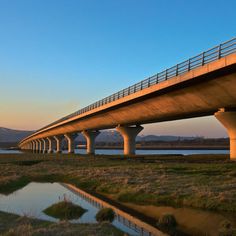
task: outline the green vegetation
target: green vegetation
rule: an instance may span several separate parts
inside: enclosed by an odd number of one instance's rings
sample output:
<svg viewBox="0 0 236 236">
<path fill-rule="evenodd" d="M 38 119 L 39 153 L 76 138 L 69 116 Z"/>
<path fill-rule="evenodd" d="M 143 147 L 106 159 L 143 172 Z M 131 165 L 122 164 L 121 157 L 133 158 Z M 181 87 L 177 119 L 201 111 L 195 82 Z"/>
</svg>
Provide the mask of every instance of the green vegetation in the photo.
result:
<svg viewBox="0 0 236 236">
<path fill-rule="evenodd" d="M 236 228 L 233 228 L 232 224 L 230 223 L 232 222 L 227 221 L 223 221 L 220 226 L 221 226 L 220 230 L 219 231 L 219 236 L 236 236 Z"/>
<path fill-rule="evenodd" d="M 114 211 L 110 208 L 104 208 L 100 209 L 96 215 L 96 220 L 99 222 L 107 221 L 112 222 L 114 220 L 115 216 L 115 215 Z"/>
<path fill-rule="evenodd" d="M 18 190 L 24 187 L 25 186 L 30 182 L 31 182 L 27 177 L 23 176 L 18 178 L 15 176 L 13 176 L 13 179 L 8 180 L 10 181 L 3 182 L 5 183 L 0 184 L 0 193 L 1 193 L 6 195 Z"/>
<path fill-rule="evenodd" d="M 107 235 L 108 236 L 123 236 L 124 234 L 119 230 L 114 227 L 109 223 L 93 224 L 72 224 L 67 221 L 63 221 L 58 223 L 53 223 L 40 220 L 23 217 L 13 214 L 2 212 L 0 210 L 0 235 L 3 236 L 43 236 L 47 235 L 48 236 L 53 235 L 68 236 L 75 235 L 82 236 L 86 235 L 101 236 Z"/>
<path fill-rule="evenodd" d="M 177 226 L 177 223 L 175 217 L 171 214 L 166 214 L 162 215 L 159 219 L 158 223 L 163 226 L 172 228 Z"/>
<path fill-rule="evenodd" d="M 62 201 L 54 204 L 44 210 L 43 212 L 48 215 L 61 220 L 66 220 L 77 219 L 81 217 L 86 211 L 86 210 L 79 206 L 74 204 L 70 201 L 65 199 L 65 200 Z"/>
<path fill-rule="evenodd" d="M 100 155 L 94 156 L 72 155 L 62 154 L 58 155 L 52 154 L 34 154 L 26 153 L 22 155 L 12 154 L 4 154 L 0 155 L 0 192 L 6 194 L 13 192 L 32 181 L 41 182 L 64 182 L 73 184 L 76 186 L 92 193 L 98 193 L 108 197 L 116 201 L 146 205 L 165 205 L 179 207 L 183 206 L 218 211 L 236 212 L 236 189 L 232 187 L 236 185 L 236 163 L 228 161 L 228 155 L 203 155 L 181 156 L 166 155 L 162 156 L 141 156 L 130 158 Z"/>
<path fill-rule="evenodd" d="M 105 197 L 122 204 L 128 204 L 135 203 L 138 207 L 151 206 L 165 206 L 184 207 L 208 210 L 220 212 L 229 212 L 225 215 L 235 215 L 236 211 L 236 173 L 236 162 L 230 161 L 227 155 L 197 155 L 185 156 L 161 155 L 129 157 L 117 156 L 107 156 L 101 155 L 93 156 L 79 155 L 73 154 L 69 155 L 65 154 L 34 154 L 26 153 L 21 155 L 13 154 L 4 154 L 0 155 L 0 193 L 8 194 L 24 186 L 30 182 L 62 182 L 72 184 L 93 194 Z M 232 224 L 234 230 L 236 219 L 234 216 L 232 218 L 228 217 Z M 146 210 L 145 214 L 150 217 L 150 213 Z M 159 218 L 154 218 L 156 222 Z"/>
</svg>

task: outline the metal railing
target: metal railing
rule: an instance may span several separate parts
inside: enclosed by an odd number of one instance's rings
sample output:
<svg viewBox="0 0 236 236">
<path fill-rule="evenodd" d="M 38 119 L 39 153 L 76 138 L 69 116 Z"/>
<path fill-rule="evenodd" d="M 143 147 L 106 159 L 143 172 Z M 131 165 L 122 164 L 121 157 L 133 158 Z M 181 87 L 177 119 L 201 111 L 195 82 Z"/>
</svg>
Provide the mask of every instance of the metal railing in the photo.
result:
<svg viewBox="0 0 236 236">
<path fill-rule="evenodd" d="M 149 87 L 174 77 L 185 73 L 191 70 L 217 60 L 230 54 L 236 53 L 236 38 L 234 38 L 210 49 L 198 55 L 176 65 L 152 76 L 133 85 L 128 87 L 100 100 L 75 112 L 56 121 L 36 131 L 37 132 L 41 130 L 71 118 L 107 104 L 132 94 Z"/>
</svg>

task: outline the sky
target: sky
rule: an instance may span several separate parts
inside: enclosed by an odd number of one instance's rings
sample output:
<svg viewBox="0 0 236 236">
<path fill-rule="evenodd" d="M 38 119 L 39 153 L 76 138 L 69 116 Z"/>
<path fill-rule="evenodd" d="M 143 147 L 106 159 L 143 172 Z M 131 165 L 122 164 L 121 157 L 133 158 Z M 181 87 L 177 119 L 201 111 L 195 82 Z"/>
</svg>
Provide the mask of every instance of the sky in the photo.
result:
<svg viewBox="0 0 236 236">
<path fill-rule="evenodd" d="M 0 127 L 27 130 L 36 130 L 60 118 L 131 85 L 223 42 L 235 37 L 236 20 L 235 16 L 236 0 L 100 0 L 0 0 Z M 185 120 L 159 123 L 146 125 L 143 134 L 219 137 L 228 136 L 225 130 L 214 117 L 205 117 Z"/>
</svg>

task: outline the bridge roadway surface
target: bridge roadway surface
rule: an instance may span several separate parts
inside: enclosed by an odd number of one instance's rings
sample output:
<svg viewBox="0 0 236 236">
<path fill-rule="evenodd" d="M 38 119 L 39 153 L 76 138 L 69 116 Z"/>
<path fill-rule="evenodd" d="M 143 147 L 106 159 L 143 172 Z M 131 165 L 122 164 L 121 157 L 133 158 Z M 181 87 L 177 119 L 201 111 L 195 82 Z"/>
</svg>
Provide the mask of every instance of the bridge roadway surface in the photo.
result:
<svg viewBox="0 0 236 236">
<path fill-rule="evenodd" d="M 135 154 L 135 137 L 143 128 L 139 125 L 150 123 L 213 115 L 225 126 L 228 131 L 230 139 L 230 151 L 232 159 L 236 158 L 236 52 L 201 66 L 141 90 L 98 107 L 48 126 L 37 131 L 20 142 L 19 146 L 23 149 L 33 149 L 38 150 L 43 149 L 41 142 L 43 139 L 44 147 L 46 138 L 50 141 L 50 137 L 60 137 L 60 135 L 67 135 L 68 143 L 73 142 L 73 136 L 70 134 L 81 132 L 84 134 L 87 140 L 88 153 L 94 153 L 94 142 L 96 137 L 99 133 L 98 130 L 116 128 L 122 135 L 124 139 L 124 154 Z"/>
</svg>

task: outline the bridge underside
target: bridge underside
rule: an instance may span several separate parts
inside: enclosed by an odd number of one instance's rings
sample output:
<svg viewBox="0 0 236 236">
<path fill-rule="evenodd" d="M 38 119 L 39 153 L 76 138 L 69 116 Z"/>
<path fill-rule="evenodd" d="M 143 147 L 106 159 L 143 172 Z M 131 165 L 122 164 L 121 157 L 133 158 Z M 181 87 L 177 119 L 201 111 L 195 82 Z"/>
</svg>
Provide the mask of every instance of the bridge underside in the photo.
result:
<svg viewBox="0 0 236 236">
<path fill-rule="evenodd" d="M 117 126 L 117 124 L 124 125 L 132 125 L 141 124 L 174 120 L 201 116 L 212 115 L 221 108 L 234 109 L 236 106 L 236 73 L 220 76 L 214 79 L 210 79 L 196 78 L 197 81 L 191 81 L 191 83 L 182 84 L 173 88 L 166 88 L 171 91 L 159 91 L 151 95 L 138 98 L 134 101 L 113 107 L 93 114 L 61 126 L 49 130 L 37 135 L 37 138 L 42 138 L 46 136 L 51 136 L 64 133 L 79 132 L 85 130 L 95 130 L 113 128 Z"/>
<path fill-rule="evenodd" d="M 224 108 L 224 111 L 236 111 L 236 53 L 226 57 L 210 63 L 206 65 L 170 79 L 109 103 L 80 115 L 68 119 L 58 124 L 52 125 L 35 133 L 24 140 L 22 144 L 29 141 L 73 133 L 113 128 L 120 126 L 124 127 L 149 123 L 168 121 L 188 118 L 199 117 L 209 115 L 213 115 L 220 109 Z M 129 136 L 139 131 L 118 129 L 125 135 Z M 133 143 L 134 137 L 128 137 L 127 142 Z M 91 132 L 88 138 L 93 143 Z M 236 130 L 235 133 L 232 137 L 236 137 Z"/>
</svg>

